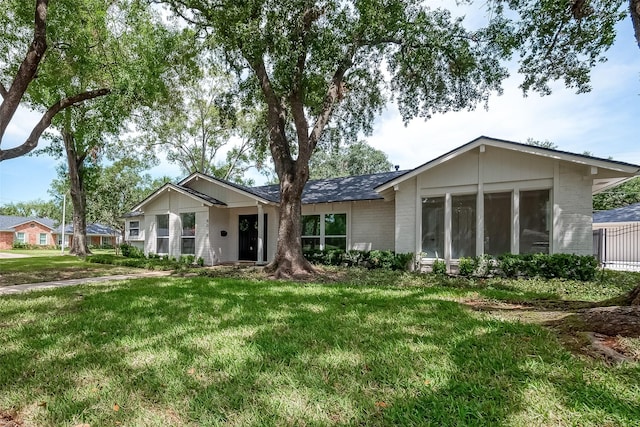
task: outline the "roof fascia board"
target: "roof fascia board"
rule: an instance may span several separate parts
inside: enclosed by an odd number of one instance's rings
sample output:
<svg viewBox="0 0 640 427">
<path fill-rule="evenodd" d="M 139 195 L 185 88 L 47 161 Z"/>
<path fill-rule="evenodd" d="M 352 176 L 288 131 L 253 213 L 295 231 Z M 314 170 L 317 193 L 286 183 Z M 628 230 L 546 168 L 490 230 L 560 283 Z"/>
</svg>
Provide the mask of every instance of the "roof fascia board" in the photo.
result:
<svg viewBox="0 0 640 427">
<path fill-rule="evenodd" d="M 236 192 L 251 198 L 263 204 L 275 205 L 276 203 L 265 199 L 254 194 L 243 190 L 239 188 L 232 186 L 213 177 L 199 173 L 200 172 L 195 172 L 188 177 L 179 182 L 178 185 L 184 185 L 191 181 L 195 178 L 201 178 L 206 180 L 212 183 L 222 186 L 222 187 Z"/>
</svg>

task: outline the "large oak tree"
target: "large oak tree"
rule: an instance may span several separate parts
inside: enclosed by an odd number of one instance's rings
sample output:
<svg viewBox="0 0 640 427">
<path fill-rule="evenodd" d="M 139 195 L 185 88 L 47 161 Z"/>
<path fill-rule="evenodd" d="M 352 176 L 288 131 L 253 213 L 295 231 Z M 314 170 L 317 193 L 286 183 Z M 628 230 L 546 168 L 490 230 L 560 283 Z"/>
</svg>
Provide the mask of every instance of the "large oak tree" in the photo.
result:
<svg viewBox="0 0 640 427">
<path fill-rule="evenodd" d="M 279 276 L 312 272 L 312 268 L 302 255 L 300 240 L 301 193 L 309 177 L 309 161 L 320 141 L 329 136 L 353 137 L 360 132 L 370 132 L 373 120 L 388 100 L 395 100 L 405 121 L 415 117 L 427 118 L 434 114 L 473 108 L 486 101 L 491 93 L 500 91 L 500 84 L 508 74 L 504 64 L 521 47 L 521 71 L 524 75 L 523 89 L 549 92 L 548 81 L 560 78 L 580 91 L 588 89 L 588 71 L 612 42 L 615 23 L 621 18 L 620 1 L 492 1 L 484 4 L 490 9 L 485 23 L 471 27 L 444 8 L 429 8 L 421 1 L 373 0 L 342 1 L 338 0 L 262 0 L 234 1 L 166 0 L 173 10 L 190 24 L 210 36 L 211 44 L 219 50 L 238 77 L 244 100 L 260 103 L 266 111 L 270 150 L 280 184 L 280 212 L 277 251 L 269 267 Z M 521 16 L 513 22 L 511 16 Z"/>
</svg>

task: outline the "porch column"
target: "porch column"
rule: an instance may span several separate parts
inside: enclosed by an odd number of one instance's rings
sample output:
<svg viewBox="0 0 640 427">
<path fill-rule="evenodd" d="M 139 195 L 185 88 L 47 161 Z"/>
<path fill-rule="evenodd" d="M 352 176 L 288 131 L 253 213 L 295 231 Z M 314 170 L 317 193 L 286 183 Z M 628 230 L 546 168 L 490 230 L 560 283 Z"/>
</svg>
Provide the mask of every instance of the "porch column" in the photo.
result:
<svg viewBox="0 0 640 427">
<path fill-rule="evenodd" d="M 519 208 L 519 204 L 520 194 L 519 188 L 514 188 L 512 195 L 512 225 L 511 248 L 511 254 L 519 254 L 519 237 L 520 229 Z"/>
<path fill-rule="evenodd" d="M 257 252 L 257 265 L 262 265 L 265 263 L 264 256 L 264 250 L 263 252 L 264 244 L 264 219 L 263 204 L 258 203 L 257 207 L 258 213 L 258 229 Z"/>
<path fill-rule="evenodd" d="M 445 193 L 445 207 L 444 230 L 444 256 L 446 265 L 448 271 L 450 271 L 451 261 L 451 254 L 452 250 L 451 239 L 452 235 L 451 231 L 452 227 L 452 202 L 451 193 Z"/>
<path fill-rule="evenodd" d="M 479 256 L 484 254 L 484 187 L 483 183 L 484 177 L 484 161 L 485 146 L 481 145 L 479 150 L 478 159 L 478 184 L 477 189 L 476 212 L 476 230 L 475 255 Z"/>
</svg>

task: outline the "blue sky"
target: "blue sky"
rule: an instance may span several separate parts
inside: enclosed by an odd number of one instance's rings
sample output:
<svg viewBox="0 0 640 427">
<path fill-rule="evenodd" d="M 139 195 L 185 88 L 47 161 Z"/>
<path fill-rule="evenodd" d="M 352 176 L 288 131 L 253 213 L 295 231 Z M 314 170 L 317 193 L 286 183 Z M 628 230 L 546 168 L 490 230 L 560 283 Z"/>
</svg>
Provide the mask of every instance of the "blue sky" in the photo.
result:
<svg viewBox="0 0 640 427">
<path fill-rule="evenodd" d="M 640 50 L 635 42 L 630 21 L 626 20 L 619 24 L 617 41 L 608 54 L 609 61 L 596 67 L 592 72 L 592 92 L 578 95 L 559 84 L 554 86 L 553 94 L 545 97 L 533 94 L 525 98 L 518 87 L 521 78 L 514 72 L 504 84 L 504 95 L 490 98 L 488 112 L 480 106 L 476 111 L 452 113 L 436 116 L 427 121 L 415 120 L 404 126 L 395 107 L 391 105 L 376 122 L 373 134 L 366 139 L 373 146 L 387 153 L 391 162 L 405 169 L 413 168 L 482 135 L 524 143 L 529 138 L 554 141 L 562 150 L 580 153 L 588 151 L 599 157 L 612 157 L 616 160 L 640 164 L 640 133 L 637 128 L 640 121 Z M 48 188 L 55 175 L 55 168 L 59 161 L 47 156 L 37 157 L 30 156 L 0 162 L 0 204 L 38 199 L 49 199 Z M 11 122 L 2 145 L 6 148 L 22 142 L 40 115 L 21 109 Z M 174 165 L 164 162 L 150 171 L 153 176 L 167 175 L 179 178 L 179 169 Z M 258 174 L 252 175 L 259 185 L 264 178 Z"/>
</svg>

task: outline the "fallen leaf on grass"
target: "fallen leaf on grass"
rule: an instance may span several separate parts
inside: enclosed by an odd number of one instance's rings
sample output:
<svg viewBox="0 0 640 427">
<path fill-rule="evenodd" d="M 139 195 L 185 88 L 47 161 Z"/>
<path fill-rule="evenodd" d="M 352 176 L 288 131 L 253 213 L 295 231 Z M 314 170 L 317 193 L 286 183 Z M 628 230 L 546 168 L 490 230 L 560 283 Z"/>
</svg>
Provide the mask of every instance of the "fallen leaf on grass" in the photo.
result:
<svg viewBox="0 0 640 427">
<path fill-rule="evenodd" d="M 195 369 L 193 368 L 190 369 L 186 372 L 190 375 L 194 375 L 195 373 Z"/>
<path fill-rule="evenodd" d="M 113 407 L 113 410 L 117 412 L 118 410 L 119 412 L 120 408 L 118 404 L 116 402 Z"/>
<path fill-rule="evenodd" d="M 388 407 L 388 404 L 383 401 L 380 401 L 375 403 L 375 406 L 382 408 L 384 408 Z"/>
</svg>

